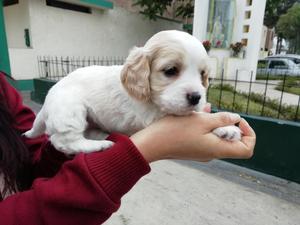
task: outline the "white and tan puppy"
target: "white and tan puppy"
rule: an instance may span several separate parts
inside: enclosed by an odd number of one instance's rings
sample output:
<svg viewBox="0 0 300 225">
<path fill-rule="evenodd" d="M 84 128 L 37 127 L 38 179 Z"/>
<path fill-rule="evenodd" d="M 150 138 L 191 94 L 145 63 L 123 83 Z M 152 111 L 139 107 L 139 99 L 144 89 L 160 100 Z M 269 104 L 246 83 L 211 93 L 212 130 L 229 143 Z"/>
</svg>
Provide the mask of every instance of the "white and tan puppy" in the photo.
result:
<svg viewBox="0 0 300 225">
<path fill-rule="evenodd" d="M 110 147 L 113 143 L 106 140 L 95 140 L 90 137 L 99 136 L 101 131 L 106 133 L 119 132 L 130 135 L 168 114 L 183 116 L 189 114 L 193 111 L 201 111 L 206 103 L 206 91 L 208 83 L 207 53 L 199 40 L 185 32 L 175 31 L 161 31 L 148 40 L 144 47 L 136 48 L 132 50 L 123 66 L 92 66 L 78 69 L 61 80 L 50 89 L 43 106 L 37 116 L 32 129 L 25 133 L 26 137 L 33 138 L 43 134 L 48 134 L 53 145 L 59 150 L 67 154 L 96 151 Z M 234 126 L 219 128 L 214 132 L 219 136 L 232 140 L 241 139 L 240 130 Z M 94 124 L 98 129 L 90 129 L 88 124 Z"/>
</svg>

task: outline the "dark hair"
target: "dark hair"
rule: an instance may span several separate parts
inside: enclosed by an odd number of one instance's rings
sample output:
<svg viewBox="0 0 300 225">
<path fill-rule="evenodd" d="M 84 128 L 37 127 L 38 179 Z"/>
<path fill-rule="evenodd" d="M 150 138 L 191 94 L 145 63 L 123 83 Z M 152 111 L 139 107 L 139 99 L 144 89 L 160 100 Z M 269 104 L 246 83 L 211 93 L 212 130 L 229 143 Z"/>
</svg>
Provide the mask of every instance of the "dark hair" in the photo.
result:
<svg viewBox="0 0 300 225">
<path fill-rule="evenodd" d="M 30 158 L 28 150 L 24 144 L 21 138 L 21 134 L 15 129 L 14 130 L 13 124 L 15 123 L 7 105 L 4 97 L 0 89 L 0 155 L 0 174 L 2 174 L 4 178 L 4 186 L 0 191 L 0 200 L 7 194 L 11 192 L 15 192 L 18 190 L 23 190 L 28 189 L 31 183 L 30 174 Z"/>
</svg>

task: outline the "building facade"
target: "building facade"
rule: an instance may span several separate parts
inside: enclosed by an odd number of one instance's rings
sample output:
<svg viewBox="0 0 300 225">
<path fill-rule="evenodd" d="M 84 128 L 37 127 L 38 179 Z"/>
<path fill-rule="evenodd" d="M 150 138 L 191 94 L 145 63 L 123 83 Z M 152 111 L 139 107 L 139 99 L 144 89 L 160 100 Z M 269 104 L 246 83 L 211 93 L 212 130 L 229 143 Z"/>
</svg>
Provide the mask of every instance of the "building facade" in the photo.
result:
<svg viewBox="0 0 300 225">
<path fill-rule="evenodd" d="M 3 4 L 2 0 L 0 0 L 0 53 L 1 51 L 0 58 L 0 71 L 3 71 L 9 74 L 10 74 L 10 67 L 8 51 L 7 41 L 5 27 L 3 12 Z"/>
<path fill-rule="evenodd" d="M 212 48 L 209 52 L 211 68 L 212 68 L 212 77 L 220 77 L 222 76 L 227 79 L 235 79 L 236 77 L 240 80 L 250 80 L 250 78 L 255 79 L 257 63 L 259 56 L 263 23 L 264 12 L 266 3 L 266 0 L 195 0 L 195 8 L 193 30 L 193 34 L 201 41 L 208 40 L 212 43 Z M 232 57 L 232 51 L 229 46 L 237 42 L 242 42 L 245 46 L 238 57 Z"/>
<path fill-rule="evenodd" d="M 141 14 L 129 9 L 131 6 L 122 1 L 90 0 L 67 0 L 63 1 L 49 0 L 14 0 L 3 8 L 3 12 L 8 48 L 10 64 L 10 72 L 15 79 L 31 82 L 33 78 L 38 77 L 37 56 L 44 56 L 97 57 L 117 56 L 120 57 L 126 57 L 130 49 L 134 46 L 142 46 L 148 38 L 157 32 L 167 29 L 182 30 L 182 23 L 159 18 L 157 21 L 150 21 Z"/>
</svg>

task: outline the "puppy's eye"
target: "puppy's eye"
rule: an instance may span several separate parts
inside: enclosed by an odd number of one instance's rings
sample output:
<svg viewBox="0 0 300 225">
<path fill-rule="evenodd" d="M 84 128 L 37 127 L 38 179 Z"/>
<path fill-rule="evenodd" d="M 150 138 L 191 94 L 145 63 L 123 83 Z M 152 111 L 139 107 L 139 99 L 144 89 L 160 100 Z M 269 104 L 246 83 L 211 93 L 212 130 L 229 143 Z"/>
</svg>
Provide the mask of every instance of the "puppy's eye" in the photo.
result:
<svg viewBox="0 0 300 225">
<path fill-rule="evenodd" d="M 164 70 L 164 74 L 168 77 L 170 77 L 178 75 L 178 71 L 179 72 L 177 67 L 172 67 Z"/>
<path fill-rule="evenodd" d="M 201 70 L 200 74 L 202 75 L 200 76 L 204 76 L 205 72 L 205 70 Z"/>
</svg>

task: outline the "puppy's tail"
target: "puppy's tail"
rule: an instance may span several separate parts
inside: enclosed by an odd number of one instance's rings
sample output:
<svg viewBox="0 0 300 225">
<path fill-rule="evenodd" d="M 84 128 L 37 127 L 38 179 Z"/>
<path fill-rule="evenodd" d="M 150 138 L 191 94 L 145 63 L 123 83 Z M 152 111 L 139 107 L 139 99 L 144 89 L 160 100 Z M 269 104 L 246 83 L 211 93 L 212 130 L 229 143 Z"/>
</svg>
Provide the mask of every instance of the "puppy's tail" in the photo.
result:
<svg viewBox="0 0 300 225">
<path fill-rule="evenodd" d="M 46 125 L 42 115 L 42 109 L 37 115 L 35 121 L 34 119 L 33 127 L 31 129 L 24 133 L 24 137 L 25 136 L 29 138 L 35 138 L 40 136 L 43 135 L 46 129 Z"/>
</svg>

